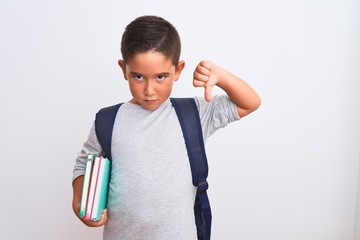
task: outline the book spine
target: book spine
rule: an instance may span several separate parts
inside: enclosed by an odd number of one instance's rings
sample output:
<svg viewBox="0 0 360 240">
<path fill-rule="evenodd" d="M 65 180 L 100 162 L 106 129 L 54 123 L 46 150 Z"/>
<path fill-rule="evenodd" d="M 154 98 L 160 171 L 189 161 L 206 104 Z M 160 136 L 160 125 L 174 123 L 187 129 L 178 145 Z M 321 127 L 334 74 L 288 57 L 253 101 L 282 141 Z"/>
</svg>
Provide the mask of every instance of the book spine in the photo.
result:
<svg viewBox="0 0 360 240">
<path fill-rule="evenodd" d="M 85 218 L 86 220 L 90 220 L 93 206 L 94 199 L 97 183 L 98 176 L 100 164 L 100 157 L 96 156 L 94 160 L 92 172 L 91 177 L 87 203 L 86 208 Z"/>
</svg>

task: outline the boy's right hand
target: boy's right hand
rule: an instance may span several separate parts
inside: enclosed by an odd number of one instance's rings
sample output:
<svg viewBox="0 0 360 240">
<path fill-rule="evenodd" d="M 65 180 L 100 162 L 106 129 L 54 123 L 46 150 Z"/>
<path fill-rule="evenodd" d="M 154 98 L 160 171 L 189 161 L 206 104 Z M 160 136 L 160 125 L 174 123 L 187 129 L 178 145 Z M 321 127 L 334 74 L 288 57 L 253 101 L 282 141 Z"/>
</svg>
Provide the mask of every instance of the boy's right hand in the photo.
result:
<svg viewBox="0 0 360 240">
<path fill-rule="evenodd" d="M 98 221 L 87 220 L 83 217 L 80 217 L 80 204 L 81 196 L 83 181 L 84 176 L 80 176 L 74 180 L 73 185 L 73 200 L 72 204 L 73 210 L 75 214 L 86 226 L 91 227 L 98 227 L 103 226 L 106 222 L 108 218 L 107 209 L 104 209 L 100 220 Z"/>
<path fill-rule="evenodd" d="M 81 217 L 78 218 L 87 226 L 90 227 L 100 227 L 104 225 L 105 225 L 105 224 L 107 220 L 107 209 L 104 209 L 103 213 L 102 214 L 101 219 L 98 221 L 86 220 L 85 218 Z"/>
</svg>

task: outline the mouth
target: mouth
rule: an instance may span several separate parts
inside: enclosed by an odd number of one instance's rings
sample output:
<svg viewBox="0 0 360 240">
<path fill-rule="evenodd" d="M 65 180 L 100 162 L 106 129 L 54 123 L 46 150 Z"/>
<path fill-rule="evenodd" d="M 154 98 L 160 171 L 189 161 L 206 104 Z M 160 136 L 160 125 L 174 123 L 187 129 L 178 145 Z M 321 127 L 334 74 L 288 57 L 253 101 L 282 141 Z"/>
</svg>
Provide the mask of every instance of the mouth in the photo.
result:
<svg viewBox="0 0 360 240">
<path fill-rule="evenodd" d="M 150 99 L 144 99 L 144 103 L 145 102 L 148 104 L 152 104 L 156 102 L 156 100 Z"/>
</svg>

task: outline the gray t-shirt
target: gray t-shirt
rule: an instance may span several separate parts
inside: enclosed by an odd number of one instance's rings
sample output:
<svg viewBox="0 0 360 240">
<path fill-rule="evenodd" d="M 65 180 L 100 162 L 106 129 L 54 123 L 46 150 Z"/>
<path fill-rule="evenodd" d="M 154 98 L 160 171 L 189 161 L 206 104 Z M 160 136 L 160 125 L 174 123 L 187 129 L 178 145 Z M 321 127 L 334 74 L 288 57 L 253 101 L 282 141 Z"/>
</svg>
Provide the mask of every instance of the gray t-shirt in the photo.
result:
<svg viewBox="0 0 360 240">
<path fill-rule="evenodd" d="M 169 99 L 157 109 L 152 111 L 144 109 L 139 105 L 128 103 L 123 104 L 115 119 L 112 142 L 112 169 L 108 202 L 108 220 L 104 228 L 104 240 L 135 240 L 139 239 L 162 240 L 185 240 L 197 239 L 193 208 L 196 190 L 192 183 L 191 171 L 184 140 L 179 122 L 174 109 Z M 217 130 L 225 126 L 229 123 L 240 119 L 235 106 L 226 95 L 214 97 L 210 103 L 199 97 L 194 97 L 199 110 L 203 133 L 205 140 Z M 77 158 L 73 174 L 73 179 L 84 174 L 85 160 L 88 153 L 101 153 L 101 147 L 96 137 L 94 125 L 90 131 L 89 136 Z"/>
</svg>

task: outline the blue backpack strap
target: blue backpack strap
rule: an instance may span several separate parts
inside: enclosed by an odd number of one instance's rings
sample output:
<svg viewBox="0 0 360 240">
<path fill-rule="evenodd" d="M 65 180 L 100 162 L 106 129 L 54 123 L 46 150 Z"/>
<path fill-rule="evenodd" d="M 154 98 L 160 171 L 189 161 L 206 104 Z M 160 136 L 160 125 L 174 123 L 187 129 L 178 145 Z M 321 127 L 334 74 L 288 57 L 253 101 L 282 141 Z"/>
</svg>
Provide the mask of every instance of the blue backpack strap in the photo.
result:
<svg viewBox="0 0 360 240">
<path fill-rule="evenodd" d="M 119 104 L 104 108 L 98 111 L 96 115 L 95 122 L 95 129 L 98 140 L 103 150 L 102 155 L 107 158 L 111 161 L 112 158 L 111 153 L 111 144 L 113 128 L 115 119 L 118 111 L 122 103 Z"/>
<path fill-rule="evenodd" d="M 198 187 L 194 207 L 195 218 L 197 229 L 198 239 L 205 240 L 209 240 L 211 232 L 211 220 L 212 218 L 210 204 L 206 190 L 208 189 L 208 184 L 206 179 L 208 175 L 208 166 L 203 137 L 199 114 L 194 98 L 172 98 L 170 99 L 178 117 L 183 133 L 190 163 L 192 175 L 193 185 Z"/>
</svg>

